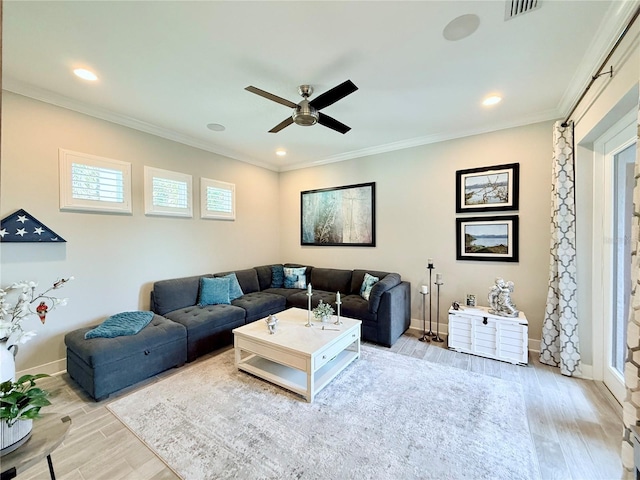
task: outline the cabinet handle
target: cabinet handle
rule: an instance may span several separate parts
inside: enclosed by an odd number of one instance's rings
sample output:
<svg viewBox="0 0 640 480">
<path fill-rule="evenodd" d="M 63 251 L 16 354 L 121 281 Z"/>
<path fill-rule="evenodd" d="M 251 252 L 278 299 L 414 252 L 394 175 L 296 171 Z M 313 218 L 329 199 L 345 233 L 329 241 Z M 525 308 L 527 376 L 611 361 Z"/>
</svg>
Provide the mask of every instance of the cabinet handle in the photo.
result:
<svg viewBox="0 0 640 480">
<path fill-rule="evenodd" d="M 488 323 L 488 321 L 487 317 L 483 317 L 483 322 L 481 322 L 485 325 L 489 324 Z"/>
</svg>

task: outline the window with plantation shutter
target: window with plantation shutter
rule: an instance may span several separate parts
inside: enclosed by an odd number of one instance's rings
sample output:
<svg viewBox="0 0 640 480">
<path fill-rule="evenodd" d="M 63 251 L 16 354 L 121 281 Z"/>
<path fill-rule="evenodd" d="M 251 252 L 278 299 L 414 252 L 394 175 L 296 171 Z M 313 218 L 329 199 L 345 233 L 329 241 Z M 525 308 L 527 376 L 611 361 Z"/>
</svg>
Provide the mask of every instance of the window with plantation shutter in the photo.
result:
<svg viewBox="0 0 640 480">
<path fill-rule="evenodd" d="M 235 184 L 205 178 L 201 178 L 201 218 L 212 219 L 235 220 Z"/>
<path fill-rule="evenodd" d="M 132 214 L 131 201 L 131 163 L 63 149 L 59 149 L 60 193 L 60 206 L 61 210 L 93 211 Z"/>
<path fill-rule="evenodd" d="M 150 215 L 171 216 L 192 217 L 192 179 L 191 175 L 144 166 L 145 184 L 145 214 Z"/>
</svg>

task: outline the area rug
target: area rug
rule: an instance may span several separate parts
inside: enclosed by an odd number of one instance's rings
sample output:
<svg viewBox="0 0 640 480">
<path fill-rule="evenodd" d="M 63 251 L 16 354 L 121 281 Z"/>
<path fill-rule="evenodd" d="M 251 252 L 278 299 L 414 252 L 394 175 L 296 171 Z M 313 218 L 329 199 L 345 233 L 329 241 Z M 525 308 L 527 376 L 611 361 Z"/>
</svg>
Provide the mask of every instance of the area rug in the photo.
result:
<svg viewBox="0 0 640 480">
<path fill-rule="evenodd" d="M 187 480 L 234 479 L 538 479 L 539 471 L 528 427 L 521 385 L 514 383 L 414 358 L 363 345 L 361 357 L 318 394 L 311 405 L 301 397 L 235 369 L 233 351 L 229 350 L 184 369 L 165 379 L 115 401 L 108 407 L 127 427 L 151 448 L 178 475 Z"/>
</svg>

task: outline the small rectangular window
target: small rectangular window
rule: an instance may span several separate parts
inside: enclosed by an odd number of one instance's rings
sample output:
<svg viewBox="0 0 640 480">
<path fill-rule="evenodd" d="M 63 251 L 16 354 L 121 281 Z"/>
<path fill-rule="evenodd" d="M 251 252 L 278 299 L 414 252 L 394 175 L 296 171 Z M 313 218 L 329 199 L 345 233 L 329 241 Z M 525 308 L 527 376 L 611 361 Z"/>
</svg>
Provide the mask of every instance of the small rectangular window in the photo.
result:
<svg viewBox="0 0 640 480">
<path fill-rule="evenodd" d="M 132 214 L 131 201 L 131 163 L 63 149 L 59 149 L 60 191 L 60 210 L 94 211 Z"/>
<path fill-rule="evenodd" d="M 201 218 L 210 219 L 235 220 L 235 184 L 228 183 L 210 179 L 201 178 Z"/>
<path fill-rule="evenodd" d="M 192 217 L 192 179 L 191 175 L 144 166 L 145 184 L 145 214 L 150 215 L 171 216 Z"/>
</svg>

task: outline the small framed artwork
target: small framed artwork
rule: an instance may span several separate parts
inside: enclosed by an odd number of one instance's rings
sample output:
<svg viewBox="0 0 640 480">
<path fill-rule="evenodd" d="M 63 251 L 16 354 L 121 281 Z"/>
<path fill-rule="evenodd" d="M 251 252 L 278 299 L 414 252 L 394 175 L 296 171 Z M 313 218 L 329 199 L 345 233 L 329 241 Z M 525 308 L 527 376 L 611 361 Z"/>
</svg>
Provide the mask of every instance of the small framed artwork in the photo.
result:
<svg viewBox="0 0 640 480">
<path fill-rule="evenodd" d="M 518 262 L 518 215 L 508 216 L 457 218 L 456 223 L 457 230 L 456 235 L 457 244 L 456 248 L 457 260 L 471 260 L 513 262 Z"/>
<path fill-rule="evenodd" d="M 519 163 L 507 164 L 456 171 L 456 213 L 464 213 L 518 210 L 519 184 Z"/>
<path fill-rule="evenodd" d="M 326 246 L 352 246 L 375 247 L 375 182 L 361 184 L 305 191 L 301 192 L 301 245 Z"/>
<path fill-rule="evenodd" d="M 475 307 L 476 305 L 476 295 L 474 294 L 467 294 L 466 299 L 466 306 L 471 307 Z"/>
</svg>

